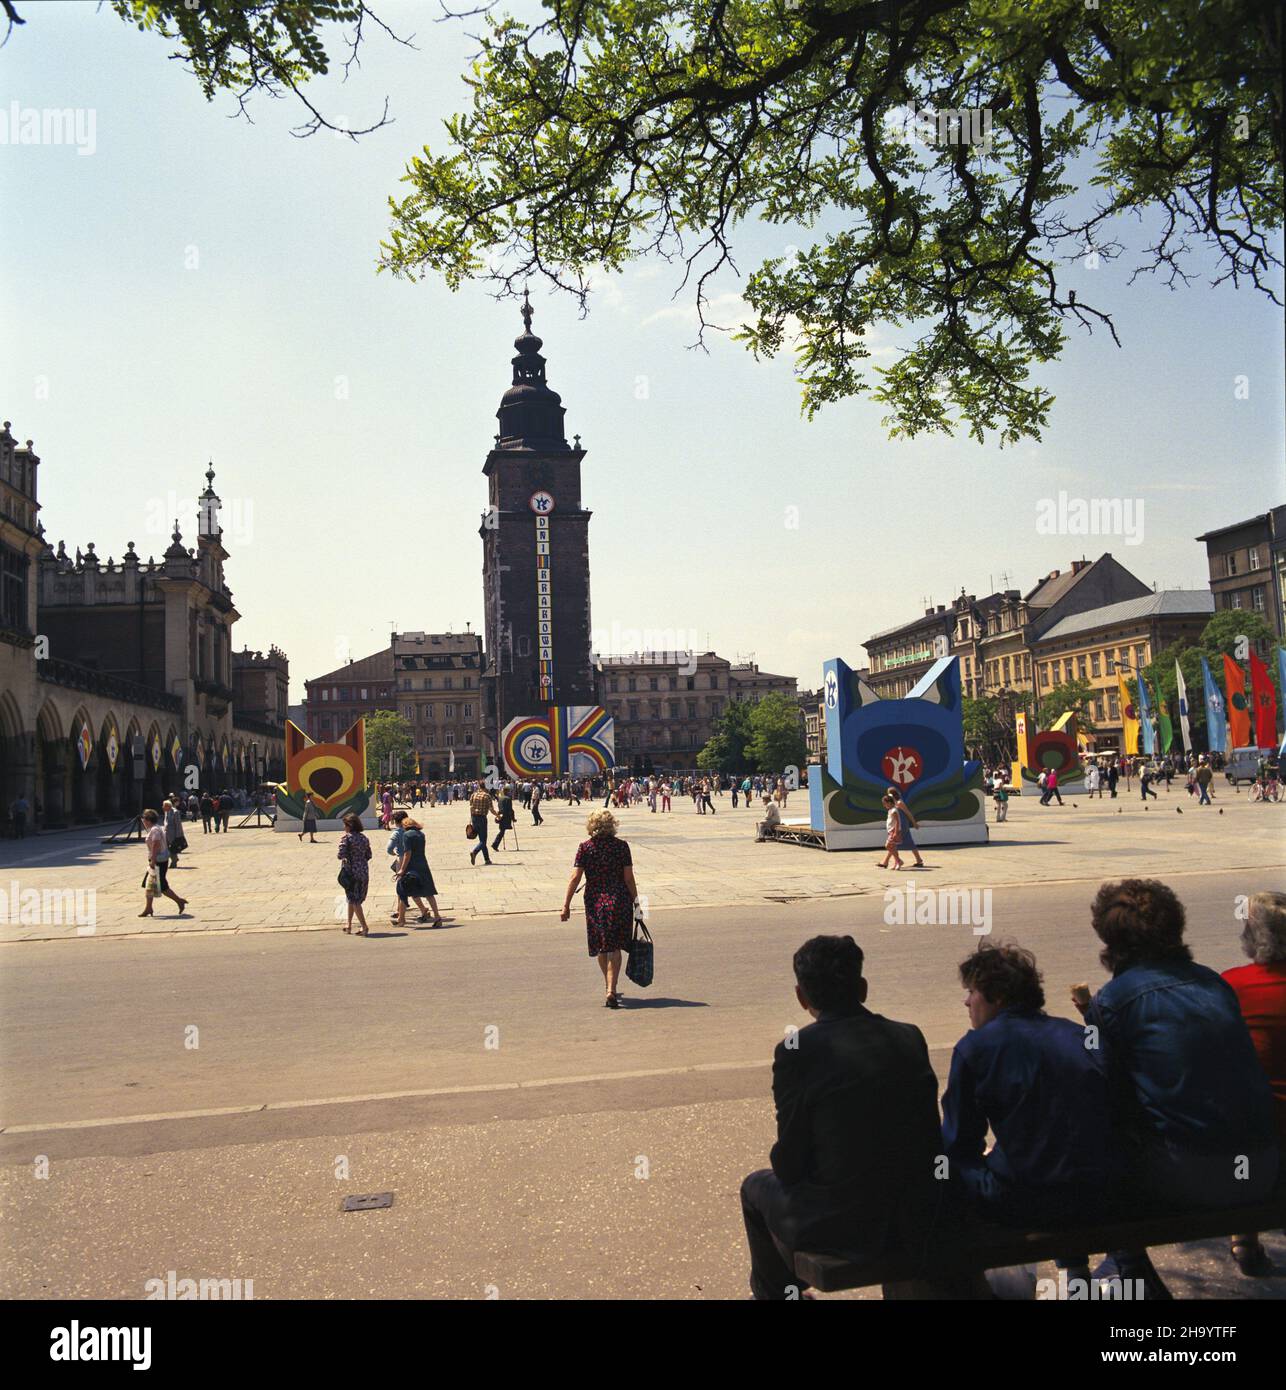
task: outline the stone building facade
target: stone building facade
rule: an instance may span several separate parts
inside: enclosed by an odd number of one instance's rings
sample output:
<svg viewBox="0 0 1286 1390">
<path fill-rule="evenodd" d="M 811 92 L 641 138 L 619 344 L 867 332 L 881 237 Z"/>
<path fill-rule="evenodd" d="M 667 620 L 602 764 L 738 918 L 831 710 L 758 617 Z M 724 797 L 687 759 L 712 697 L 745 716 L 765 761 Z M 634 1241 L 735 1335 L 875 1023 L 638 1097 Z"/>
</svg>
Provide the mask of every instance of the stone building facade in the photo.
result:
<svg viewBox="0 0 1286 1390">
<path fill-rule="evenodd" d="M 420 775 L 434 780 L 450 776 L 466 779 L 480 777 L 486 769 L 482 761 L 482 681 L 484 658 L 482 638 L 476 633 L 428 633 L 420 631 L 392 635 L 392 662 L 396 683 L 395 699 L 398 712 L 412 725 Z"/>
<path fill-rule="evenodd" d="M 1245 611 L 1257 613 L 1267 621 L 1279 641 L 1286 638 L 1286 504 L 1249 519 L 1204 533 L 1196 539 L 1206 545 L 1209 568 L 1209 583 L 1216 611 Z"/>
<path fill-rule="evenodd" d="M 69 556 L 63 543 L 50 547 L 38 521 L 37 469 L 39 461 L 30 443 L 19 449 L 7 423 L 0 435 L 0 476 L 5 508 L 0 526 L 5 602 L 0 647 L 0 809 L 6 819 L 16 797 L 25 796 L 42 828 L 130 817 L 171 790 L 246 787 L 284 774 L 284 731 L 239 716 L 234 704 L 231 628 L 239 617 L 222 571 L 226 559 L 211 468 L 199 503 L 197 546 L 184 547 L 178 521 L 162 559 L 141 559 L 130 541 L 120 561 L 99 558 L 93 543 Z"/>
</svg>

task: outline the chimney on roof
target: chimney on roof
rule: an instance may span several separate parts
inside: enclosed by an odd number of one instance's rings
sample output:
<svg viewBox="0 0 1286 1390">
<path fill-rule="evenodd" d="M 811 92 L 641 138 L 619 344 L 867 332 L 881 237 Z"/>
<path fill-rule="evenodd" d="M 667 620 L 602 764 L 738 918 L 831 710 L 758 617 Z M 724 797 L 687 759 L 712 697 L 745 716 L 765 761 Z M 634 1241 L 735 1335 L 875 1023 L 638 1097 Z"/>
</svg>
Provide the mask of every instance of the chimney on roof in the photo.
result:
<svg viewBox="0 0 1286 1390">
<path fill-rule="evenodd" d="M 937 613 L 941 614 L 945 612 L 945 605 L 937 605 Z"/>
<path fill-rule="evenodd" d="M 1072 573 L 1075 574 L 1079 573 L 1084 569 L 1089 567 L 1090 562 L 1083 557 L 1081 560 L 1072 560 Z"/>
<path fill-rule="evenodd" d="M 925 609 L 925 617 L 933 616 L 934 610 L 931 606 Z"/>
<path fill-rule="evenodd" d="M 1051 571 L 1047 577 L 1048 580 L 1056 579 L 1060 575 L 1061 571 L 1057 569 Z"/>
</svg>

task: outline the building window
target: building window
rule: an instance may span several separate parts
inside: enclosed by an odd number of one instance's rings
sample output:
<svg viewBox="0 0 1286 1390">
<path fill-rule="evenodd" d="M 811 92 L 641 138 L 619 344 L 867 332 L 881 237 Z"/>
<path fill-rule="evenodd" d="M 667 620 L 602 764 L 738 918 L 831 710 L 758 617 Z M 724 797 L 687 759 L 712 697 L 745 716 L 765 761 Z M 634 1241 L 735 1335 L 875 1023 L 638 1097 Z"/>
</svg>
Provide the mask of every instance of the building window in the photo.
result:
<svg viewBox="0 0 1286 1390">
<path fill-rule="evenodd" d="M 520 635 L 517 639 L 517 653 L 519 657 L 525 657 L 530 655 L 531 646 L 529 636 L 525 635 Z"/>
<path fill-rule="evenodd" d="M 464 704 L 462 708 L 463 717 L 470 720 L 473 716 L 472 704 Z"/>
<path fill-rule="evenodd" d="M 443 706 L 444 718 L 449 720 L 455 718 L 455 707 L 453 703 L 448 703 Z"/>
<path fill-rule="evenodd" d="M 697 700 L 687 700 L 687 712 L 689 720 L 697 718 Z"/>
<path fill-rule="evenodd" d="M 629 712 L 629 719 L 632 721 L 637 721 L 639 717 L 639 704 L 636 700 L 628 702 Z"/>
<path fill-rule="evenodd" d="M 1101 654 L 1096 651 L 1090 655 L 1090 665 L 1092 677 L 1098 678 L 1101 674 Z M 1102 718 L 1101 714 L 1097 714 L 1095 718 Z"/>
<path fill-rule="evenodd" d="M 435 746 L 435 739 L 436 735 L 434 729 L 428 729 L 425 734 L 425 747 L 432 750 Z"/>
<path fill-rule="evenodd" d="M 678 689 L 677 680 L 675 676 L 668 677 L 668 689 L 673 691 Z"/>
<path fill-rule="evenodd" d="M 659 679 L 655 676 L 649 678 L 649 688 L 651 691 L 655 691 L 659 690 Z"/>
<path fill-rule="evenodd" d="M 463 685 L 465 689 L 472 689 L 473 684 L 471 675 L 465 675 L 463 679 Z"/>
<path fill-rule="evenodd" d="M 1231 576 L 1235 576 L 1238 572 L 1238 570 L 1235 553 L 1229 552 L 1226 556 L 1226 575 Z"/>
<path fill-rule="evenodd" d="M 1265 608 L 1265 592 L 1263 587 L 1257 587 L 1251 592 L 1252 600 L 1252 608 L 1257 612 L 1263 612 Z"/>
<path fill-rule="evenodd" d="M 465 746 L 469 747 L 473 746 L 473 730 L 465 730 L 464 739 Z"/>
<path fill-rule="evenodd" d="M 1118 693 L 1112 689 L 1107 692 L 1108 710 L 1108 716 L 1110 721 L 1117 721 L 1120 716 Z"/>
<path fill-rule="evenodd" d="M 421 688 L 425 690 L 432 690 L 432 677 L 421 677 Z"/>
<path fill-rule="evenodd" d="M 1110 649 L 1105 652 L 1105 674 L 1109 676 L 1116 674 L 1116 661 L 1113 653 Z"/>
<path fill-rule="evenodd" d="M 680 712 L 680 702 L 676 700 L 672 700 L 668 702 L 669 716 L 671 720 L 678 720 Z"/>
<path fill-rule="evenodd" d="M 659 701 L 649 701 L 649 717 L 653 719 L 659 719 L 661 716 L 661 707 Z"/>
<path fill-rule="evenodd" d="M 430 713 L 431 705 L 427 704 L 420 705 L 420 718 L 421 722 L 427 721 L 430 717 Z"/>
<path fill-rule="evenodd" d="M 403 717 L 409 721 L 413 721 L 415 712 L 413 705 L 407 705 L 403 707 Z"/>
<path fill-rule="evenodd" d="M 453 678 L 450 676 L 445 676 L 443 682 L 443 688 L 449 690 L 453 688 Z"/>
<path fill-rule="evenodd" d="M 1094 698 L 1093 707 L 1094 717 L 1097 722 L 1102 722 L 1104 719 L 1104 710 L 1102 696 Z"/>
<path fill-rule="evenodd" d="M 627 692 L 635 692 L 637 687 L 636 678 L 631 676 L 627 680 Z"/>
<path fill-rule="evenodd" d="M 619 692 L 619 686 L 617 678 L 611 678 L 609 682 L 609 692 L 614 694 Z"/>
<path fill-rule="evenodd" d="M 1260 567 L 1260 559 L 1259 552 L 1257 547 L 1251 547 L 1248 553 L 1250 571 L 1257 571 Z"/>
<path fill-rule="evenodd" d="M 449 748 L 455 746 L 455 730 L 447 729 L 444 734 L 444 745 Z"/>
<path fill-rule="evenodd" d="M 320 693 L 322 702 L 326 702 L 329 701 L 329 691 L 327 688 L 323 688 Z"/>
<path fill-rule="evenodd" d="M 686 678 L 686 690 L 694 690 L 696 687 L 695 682 L 695 678 L 691 676 Z"/>
<path fill-rule="evenodd" d="M 348 702 L 351 697 L 350 688 L 341 687 L 338 692 L 338 699 L 343 702 Z"/>
<path fill-rule="evenodd" d="M 363 702 L 367 701 L 368 697 L 368 692 L 367 688 L 361 688 L 360 693 L 360 697 Z"/>
</svg>

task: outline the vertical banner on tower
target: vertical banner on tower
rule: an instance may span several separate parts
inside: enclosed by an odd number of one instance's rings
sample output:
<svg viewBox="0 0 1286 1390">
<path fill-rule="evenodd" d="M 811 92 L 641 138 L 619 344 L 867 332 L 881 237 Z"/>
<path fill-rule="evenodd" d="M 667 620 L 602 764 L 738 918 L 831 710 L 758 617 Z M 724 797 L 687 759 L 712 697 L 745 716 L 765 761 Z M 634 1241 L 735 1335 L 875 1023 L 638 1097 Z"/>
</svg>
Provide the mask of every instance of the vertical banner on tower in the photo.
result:
<svg viewBox="0 0 1286 1390">
<path fill-rule="evenodd" d="M 554 499 L 549 492 L 540 489 L 530 497 L 529 505 L 535 516 L 537 602 L 537 643 L 540 695 L 542 700 L 551 700 L 553 696 L 552 583 L 550 532 L 550 515 L 554 509 Z"/>
</svg>

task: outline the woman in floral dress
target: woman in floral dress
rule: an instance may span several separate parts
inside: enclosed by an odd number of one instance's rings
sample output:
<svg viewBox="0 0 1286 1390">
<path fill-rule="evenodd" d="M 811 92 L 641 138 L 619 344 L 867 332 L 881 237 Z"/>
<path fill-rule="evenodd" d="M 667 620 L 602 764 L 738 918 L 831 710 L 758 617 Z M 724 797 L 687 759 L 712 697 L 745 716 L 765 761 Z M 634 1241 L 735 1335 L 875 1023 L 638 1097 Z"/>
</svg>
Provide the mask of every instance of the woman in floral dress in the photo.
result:
<svg viewBox="0 0 1286 1390">
<path fill-rule="evenodd" d="M 617 838 L 617 821 L 610 811 L 602 808 L 590 815 L 587 822 L 589 837 L 578 848 L 560 919 L 565 922 L 570 918 L 571 901 L 584 875 L 585 881 L 585 907 L 589 955 L 596 958 L 604 977 L 606 990 L 605 1007 L 618 1008 L 621 997 L 616 990 L 621 964 L 621 953 L 628 945 L 633 930 L 634 907 L 638 894 L 628 842 Z"/>
<path fill-rule="evenodd" d="M 369 840 L 363 831 L 361 819 L 356 813 L 350 813 L 343 818 L 346 832 L 340 839 L 336 857 L 341 861 L 340 882 L 347 898 L 347 922 L 343 930 L 351 934 L 355 915 L 360 928 L 357 934 L 365 936 L 369 933 L 362 906 L 369 888 L 369 862 L 372 856 Z"/>
</svg>

